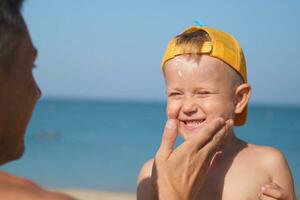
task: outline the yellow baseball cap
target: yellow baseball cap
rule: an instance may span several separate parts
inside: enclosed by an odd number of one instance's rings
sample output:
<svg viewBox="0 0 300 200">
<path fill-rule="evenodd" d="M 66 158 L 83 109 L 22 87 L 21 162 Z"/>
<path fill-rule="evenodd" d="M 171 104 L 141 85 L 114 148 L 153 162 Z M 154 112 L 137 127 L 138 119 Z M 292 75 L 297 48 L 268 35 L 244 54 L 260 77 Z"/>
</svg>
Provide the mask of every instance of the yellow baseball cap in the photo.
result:
<svg viewBox="0 0 300 200">
<path fill-rule="evenodd" d="M 243 51 L 236 39 L 232 36 L 222 31 L 212 28 L 205 26 L 193 26 L 186 29 L 183 33 L 187 33 L 199 30 L 205 31 L 210 37 L 211 41 L 204 42 L 196 53 L 201 54 L 205 54 L 219 59 L 226 63 L 236 71 L 242 78 L 245 84 L 247 83 L 247 79 L 246 64 L 244 56 Z M 164 56 L 161 64 L 161 68 L 163 68 L 165 63 L 176 56 L 184 54 L 190 54 L 196 52 L 191 52 L 187 49 L 180 46 L 176 45 L 176 40 L 174 37 L 169 43 Z M 234 125 L 239 126 L 245 124 L 247 117 L 247 107 L 241 112 L 243 113 L 238 114 L 234 120 Z"/>
</svg>

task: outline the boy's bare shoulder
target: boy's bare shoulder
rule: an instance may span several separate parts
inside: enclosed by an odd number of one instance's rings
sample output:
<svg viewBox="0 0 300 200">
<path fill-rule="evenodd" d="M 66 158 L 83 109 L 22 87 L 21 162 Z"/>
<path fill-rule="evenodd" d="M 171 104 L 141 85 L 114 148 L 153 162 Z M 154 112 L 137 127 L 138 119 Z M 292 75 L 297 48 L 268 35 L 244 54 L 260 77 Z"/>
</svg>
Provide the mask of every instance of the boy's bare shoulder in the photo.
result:
<svg viewBox="0 0 300 200">
<path fill-rule="evenodd" d="M 48 200 L 48 199 L 57 200 L 74 200 L 74 199 L 63 194 L 52 192 L 45 190 L 32 181 L 24 178 L 15 176 L 4 172 L 0 172 L 0 196 L 8 200 L 12 199 L 33 200 L 43 199 Z"/>
<path fill-rule="evenodd" d="M 156 192 L 154 190 L 151 180 L 152 168 L 154 161 L 154 159 L 151 159 L 145 163 L 141 169 L 140 172 L 138 179 L 137 186 L 137 200 L 154 200 L 158 198 L 155 196 Z"/>
<path fill-rule="evenodd" d="M 254 152 L 254 153 L 257 157 L 259 159 L 260 165 L 268 175 L 270 178 L 271 182 L 273 182 L 279 185 L 289 194 L 294 195 L 294 187 L 292 175 L 286 159 L 283 153 L 276 149 L 276 148 L 265 146 L 260 146 L 249 144 L 249 150 Z"/>
<path fill-rule="evenodd" d="M 144 179 L 146 179 L 150 177 L 151 177 L 152 172 L 152 168 L 154 161 L 154 159 L 152 159 L 148 160 L 147 162 L 145 162 L 140 171 L 138 179 L 138 182 L 140 182 Z"/>
<path fill-rule="evenodd" d="M 277 176 L 278 172 L 282 173 L 283 171 L 287 171 L 289 174 L 289 170 L 287 162 L 285 157 L 282 152 L 281 152 L 277 149 L 273 147 L 267 146 L 263 146 L 251 144 L 247 144 L 247 147 L 241 151 L 242 157 L 246 157 L 255 163 L 255 165 L 259 165 L 261 167 L 267 172 L 271 179 L 272 179 Z"/>
<path fill-rule="evenodd" d="M 282 152 L 281 152 L 277 149 L 273 147 L 267 146 L 263 146 L 251 144 L 248 143 L 246 148 L 245 149 L 245 155 L 248 155 L 253 156 L 257 159 L 259 159 L 261 163 L 266 165 L 267 166 L 271 166 L 274 164 L 278 164 L 284 162 L 285 162 L 285 158 Z"/>
</svg>

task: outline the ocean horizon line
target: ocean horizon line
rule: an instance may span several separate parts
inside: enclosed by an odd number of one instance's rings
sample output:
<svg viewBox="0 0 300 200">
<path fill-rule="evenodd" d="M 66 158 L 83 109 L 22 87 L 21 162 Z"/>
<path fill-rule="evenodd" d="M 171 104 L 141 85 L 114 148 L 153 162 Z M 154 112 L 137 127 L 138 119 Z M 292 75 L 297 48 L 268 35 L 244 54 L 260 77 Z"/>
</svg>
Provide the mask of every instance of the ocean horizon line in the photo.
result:
<svg viewBox="0 0 300 200">
<path fill-rule="evenodd" d="M 166 100 L 164 99 L 154 99 L 148 98 L 150 99 L 143 98 L 139 99 L 135 98 L 119 98 L 99 97 L 74 97 L 54 96 L 46 96 L 42 98 L 41 97 L 40 102 L 59 101 L 83 102 L 90 103 L 132 103 L 141 104 L 139 103 L 146 104 L 166 104 Z M 288 107 L 300 108 L 300 101 L 299 103 L 279 102 L 271 102 L 257 101 L 253 101 L 255 102 L 250 102 L 249 105 L 251 107 L 279 107 L 290 108 Z"/>
</svg>

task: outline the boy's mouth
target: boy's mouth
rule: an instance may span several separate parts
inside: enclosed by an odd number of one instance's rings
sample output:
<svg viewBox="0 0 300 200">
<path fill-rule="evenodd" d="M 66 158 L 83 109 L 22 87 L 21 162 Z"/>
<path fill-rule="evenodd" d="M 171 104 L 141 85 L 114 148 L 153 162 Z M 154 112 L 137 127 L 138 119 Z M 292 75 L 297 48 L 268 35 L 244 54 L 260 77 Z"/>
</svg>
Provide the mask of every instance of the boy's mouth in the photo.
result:
<svg viewBox="0 0 300 200">
<path fill-rule="evenodd" d="M 187 120 L 180 120 L 186 129 L 191 130 L 197 129 L 197 128 L 201 127 L 203 123 L 206 120 L 204 119 L 191 119 Z"/>
</svg>

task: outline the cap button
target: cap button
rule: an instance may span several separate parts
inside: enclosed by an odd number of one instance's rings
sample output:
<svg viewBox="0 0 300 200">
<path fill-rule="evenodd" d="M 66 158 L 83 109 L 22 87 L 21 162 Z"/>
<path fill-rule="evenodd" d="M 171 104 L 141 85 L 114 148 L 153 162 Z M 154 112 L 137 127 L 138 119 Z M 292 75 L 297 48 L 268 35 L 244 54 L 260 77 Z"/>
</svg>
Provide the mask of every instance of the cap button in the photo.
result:
<svg viewBox="0 0 300 200">
<path fill-rule="evenodd" d="M 195 22 L 194 20 L 194 25 L 202 27 L 202 26 L 206 26 L 207 25 L 202 22 L 196 20 Z"/>
</svg>

